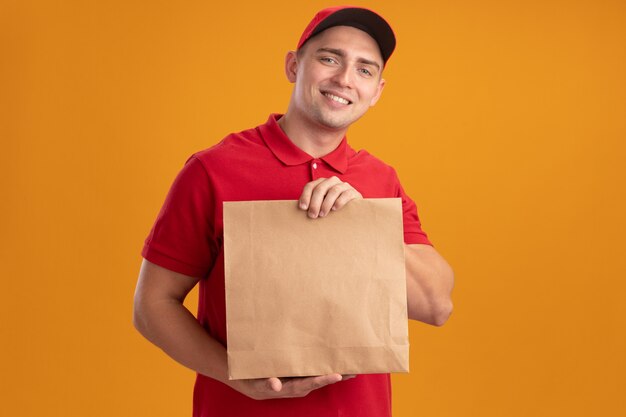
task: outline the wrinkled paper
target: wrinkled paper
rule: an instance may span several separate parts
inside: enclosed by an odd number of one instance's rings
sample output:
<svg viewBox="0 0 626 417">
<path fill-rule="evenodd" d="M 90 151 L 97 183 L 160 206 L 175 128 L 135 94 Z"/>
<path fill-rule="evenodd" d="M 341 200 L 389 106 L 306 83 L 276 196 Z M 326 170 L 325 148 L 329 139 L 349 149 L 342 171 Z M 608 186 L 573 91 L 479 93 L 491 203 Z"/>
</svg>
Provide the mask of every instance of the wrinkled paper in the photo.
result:
<svg viewBox="0 0 626 417">
<path fill-rule="evenodd" d="M 224 203 L 224 231 L 227 343 L 229 379 L 323 375 L 331 373 L 350 374 L 408 372 L 408 357 L 409 353 L 402 209 L 400 198 L 353 200 L 340 210 L 332 212 L 324 218 L 311 219 L 297 207 L 297 201 L 253 201 Z"/>
</svg>

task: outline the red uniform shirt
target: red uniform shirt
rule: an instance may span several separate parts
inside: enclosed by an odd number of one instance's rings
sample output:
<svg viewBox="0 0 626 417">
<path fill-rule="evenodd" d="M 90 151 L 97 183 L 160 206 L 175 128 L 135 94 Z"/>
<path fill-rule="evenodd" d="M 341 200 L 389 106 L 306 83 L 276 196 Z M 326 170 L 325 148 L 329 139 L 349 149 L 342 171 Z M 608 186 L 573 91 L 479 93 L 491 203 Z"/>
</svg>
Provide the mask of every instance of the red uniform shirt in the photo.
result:
<svg viewBox="0 0 626 417">
<path fill-rule="evenodd" d="M 174 182 L 158 217 L 145 243 L 142 254 L 145 259 L 170 270 L 200 278 L 198 319 L 211 336 L 226 346 L 226 336 L 222 202 L 227 201 L 277 200 L 297 200 L 305 184 L 318 178 L 335 176 L 350 184 L 366 198 L 401 197 L 403 206 L 405 243 L 431 244 L 420 225 L 415 204 L 404 192 L 393 169 L 365 151 L 356 152 L 347 143 L 345 137 L 333 152 L 321 158 L 313 158 L 293 144 L 277 124 L 278 115 L 271 115 L 266 124 L 242 132 L 229 135 L 218 144 L 191 157 Z M 305 397 L 296 399 L 252 400 L 218 381 L 198 374 L 194 394 L 194 417 L 219 416 L 267 416 L 276 417 L 287 416 L 312 417 L 341 416 L 371 416 L 382 417 L 391 415 L 391 391 L 389 375 L 364 375 L 316 390 Z"/>
</svg>

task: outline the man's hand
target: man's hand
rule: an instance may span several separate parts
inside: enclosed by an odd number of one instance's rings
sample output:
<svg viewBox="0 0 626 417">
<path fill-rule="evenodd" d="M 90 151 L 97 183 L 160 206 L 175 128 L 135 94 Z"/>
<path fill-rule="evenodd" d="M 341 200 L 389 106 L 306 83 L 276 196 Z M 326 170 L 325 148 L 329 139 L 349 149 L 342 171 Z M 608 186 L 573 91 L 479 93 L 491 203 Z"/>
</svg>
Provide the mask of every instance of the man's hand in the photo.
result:
<svg viewBox="0 0 626 417">
<path fill-rule="evenodd" d="M 328 178 L 320 178 L 306 184 L 299 199 L 299 207 L 303 210 L 307 210 L 309 218 L 325 217 L 331 210 L 338 210 L 354 199 L 363 199 L 362 195 L 348 183 L 342 181 L 335 176 Z"/>
<path fill-rule="evenodd" d="M 339 374 L 330 374 L 321 376 L 309 377 L 279 378 L 253 379 L 228 381 L 230 386 L 241 393 L 253 399 L 260 400 L 266 399 L 289 398 L 304 397 L 312 391 L 334 383 L 354 377 L 353 375 L 347 376 L 343 376 Z"/>
</svg>

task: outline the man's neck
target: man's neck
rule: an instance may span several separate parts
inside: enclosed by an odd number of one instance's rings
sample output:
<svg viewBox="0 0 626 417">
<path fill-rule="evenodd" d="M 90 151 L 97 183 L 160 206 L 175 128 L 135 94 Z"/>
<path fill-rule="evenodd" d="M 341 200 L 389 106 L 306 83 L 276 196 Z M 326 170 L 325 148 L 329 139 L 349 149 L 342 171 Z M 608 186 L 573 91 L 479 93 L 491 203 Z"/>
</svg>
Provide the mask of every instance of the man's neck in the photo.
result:
<svg viewBox="0 0 626 417">
<path fill-rule="evenodd" d="M 316 125 L 310 125 L 302 121 L 298 121 L 296 117 L 292 117 L 288 112 L 278 120 L 278 124 L 292 142 L 299 148 L 315 158 L 320 158 L 334 151 L 340 144 L 346 133 L 347 129 L 334 130 L 321 128 Z"/>
</svg>

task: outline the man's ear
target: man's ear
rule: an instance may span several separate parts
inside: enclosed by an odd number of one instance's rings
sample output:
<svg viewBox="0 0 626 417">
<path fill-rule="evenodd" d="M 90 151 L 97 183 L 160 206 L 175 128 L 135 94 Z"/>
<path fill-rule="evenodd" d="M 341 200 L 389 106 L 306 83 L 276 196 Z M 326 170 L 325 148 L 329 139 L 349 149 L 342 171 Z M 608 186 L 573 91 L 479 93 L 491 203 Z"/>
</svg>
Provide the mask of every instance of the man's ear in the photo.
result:
<svg viewBox="0 0 626 417">
<path fill-rule="evenodd" d="M 285 61 L 285 72 L 288 79 L 290 83 L 295 83 L 296 79 L 297 69 L 298 64 L 297 61 L 297 55 L 296 51 L 290 51 L 286 54 Z"/>
<path fill-rule="evenodd" d="M 381 78 L 378 85 L 376 94 L 375 95 L 370 102 L 370 107 L 374 106 L 380 98 L 386 82 L 385 79 Z"/>
</svg>

